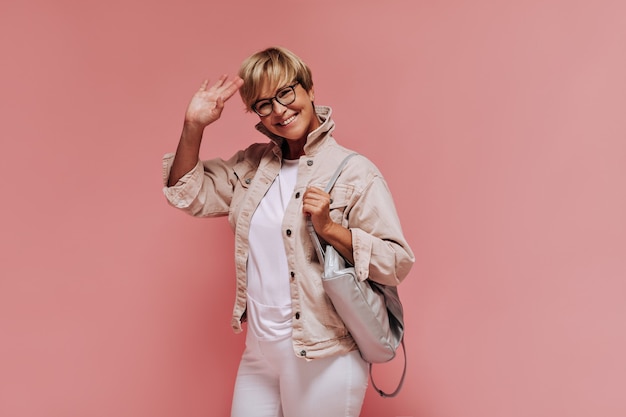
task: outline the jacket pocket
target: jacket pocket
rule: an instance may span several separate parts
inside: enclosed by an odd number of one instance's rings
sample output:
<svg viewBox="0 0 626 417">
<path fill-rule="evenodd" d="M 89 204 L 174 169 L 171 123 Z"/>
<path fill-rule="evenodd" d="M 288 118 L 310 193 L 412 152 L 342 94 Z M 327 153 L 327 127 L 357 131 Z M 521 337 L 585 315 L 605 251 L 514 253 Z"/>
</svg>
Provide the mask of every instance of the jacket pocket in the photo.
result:
<svg viewBox="0 0 626 417">
<path fill-rule="evenodd" d="M 237 184 L 235 184 L 235 189 L 240 188 L 247 189 L 250 185 L 255 174 L 256 170 L 250 163 L 244 160 L 235 164 L 233 170 L 237 179 Z"/>
<path fill-rule="evenodd" d="M 242 161 L 237 163 L 233 166 L 233 170 L 235 179 L 233 183 L 233 193 L 229 213 L 229 222 L 234 229 L 236 221 L 239 217 L 240 206 L 245 197 L 246 194 L 252 183 L 256 170 L 248 161 Z"/>
</svg>

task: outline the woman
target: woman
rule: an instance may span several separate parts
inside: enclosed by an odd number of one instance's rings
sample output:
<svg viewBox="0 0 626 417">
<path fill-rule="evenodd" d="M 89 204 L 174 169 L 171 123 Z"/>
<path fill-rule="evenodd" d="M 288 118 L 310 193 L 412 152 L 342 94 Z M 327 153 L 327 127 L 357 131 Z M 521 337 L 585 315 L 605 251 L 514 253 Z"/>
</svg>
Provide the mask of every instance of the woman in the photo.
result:
<svg viewBox="0 0 626 417">
<path fill-rule="evenodd" d="M 242 357 L 236 381 L 231 416 L 236 417 L 313 416 L 338 417 L 359 415 L 367 384 L 367 365 L 360 356 L 355 343 L 321 287 L 322 266 L 318 261 L 305 225 L 309 216 L 320 239 L 332 245 L 355 266 L 358 277 L 397 286 L 410 270 L 415 259 L 403 235 L 390 193 L 381 174 L 371 162 L 361 156 L 351 158 L 329 195 L 322 190 L 346 155 L 353 152 L 337 144 L 331 134 L 334 128 L 330 107 L 315 107 L 311 70 L 295 55 L 286 49 L 275 47 L 256 53 L 243 62 L 238 76 L 230 80 L 224 75 L 211 87 L 206 80 L 194 95 L 187 109 L 182 133 L 176 153 L 164 156 L 164 192 L 170 203 L 194 216 L 227 216 L 235 234 L 235 255 L 237 287 L 232 326 L 236 332 L 242 331 L 242 322 L 247 319 L 246 348 Z M 269 138 L 270 142 L 253 144 L 228 159 L 199 160 L 199 148 L 205 128 L 219 119 L 225 104 L 238 90 L 248 110 L 259 115 L 258 130 Z"/>
</svg>

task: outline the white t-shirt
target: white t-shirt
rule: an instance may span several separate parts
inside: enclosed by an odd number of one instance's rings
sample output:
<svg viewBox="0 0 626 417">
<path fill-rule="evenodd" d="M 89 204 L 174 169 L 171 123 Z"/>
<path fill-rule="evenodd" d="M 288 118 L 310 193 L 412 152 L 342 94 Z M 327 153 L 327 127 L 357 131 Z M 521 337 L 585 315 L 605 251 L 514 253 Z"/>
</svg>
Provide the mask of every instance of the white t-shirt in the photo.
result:
<svg viewBox="0 0 626 417">
<path fill-rule="evenodd" d="M 298 160 L 283 160 L 279 174 L 274 181 L 256 209 L 251 220 L 249 235 L 249 254 L 247 266 L 247 292 L 248 296 L 247 313 L 249 328 L 261 339 L 278 339 L 291 335 L 292 312 L 288 265 L 282 237 L 282 222 L 287 205 L 292 197 L 297 178 L 298 166 Z"/>
</svg>

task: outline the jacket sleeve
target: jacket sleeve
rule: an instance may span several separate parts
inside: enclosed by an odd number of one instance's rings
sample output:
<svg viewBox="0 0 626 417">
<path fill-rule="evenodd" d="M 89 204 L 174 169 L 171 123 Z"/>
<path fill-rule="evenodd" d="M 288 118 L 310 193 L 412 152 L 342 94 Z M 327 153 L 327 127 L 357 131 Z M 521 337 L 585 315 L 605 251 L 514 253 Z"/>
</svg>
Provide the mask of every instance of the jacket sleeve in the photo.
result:
<svg viewBox="0 0 626 417">
<path fill-rule="evenodd" d="M 199 161 L 193 169 L 187 173 L 173 186 L 167 188 L 167 182 L 174 158 L 174 154 L 169 153 L 163 157 L 163 192 L 169 204 L 193 216 L 206 217 L 224 216 L 228 214 L 235 184 L 237 180 L 234 167 L 240 158 L 239 152 L 228 160 L 214 159 L 206 161 Z"/>
<path fill-rule="evenodd" d="M 349 227 L 352 233 L 353 253 L 357 277 L 361 280 L 369 279 L 387 285 L 398 285 L 408 274 L 415 260 L 414 255 L 403 235 L 400 223 L 392 196 L 384 179 L 379 175 L 375 175 L 354 203 L 349 215 Z"/>
</svg>

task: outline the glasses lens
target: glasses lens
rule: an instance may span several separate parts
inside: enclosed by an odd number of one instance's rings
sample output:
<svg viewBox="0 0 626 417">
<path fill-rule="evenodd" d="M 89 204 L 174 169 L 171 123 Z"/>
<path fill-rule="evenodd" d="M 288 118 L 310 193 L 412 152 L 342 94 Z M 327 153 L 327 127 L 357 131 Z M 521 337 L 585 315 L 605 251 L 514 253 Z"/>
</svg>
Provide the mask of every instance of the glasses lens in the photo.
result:
<svg viewBox="0 0 626 417">
<path fill-rule="evenodd" d="M 254 104 L 254 111 L 258 114 L 262 116 L 266 116 L 270 114 L 272 111 L 272 105 L 271 100 L 263 100 Z"/>
<path fill-rule="evenodd" d="M 258 115 L 263 116 L 267 116 L 272 113 L 273 109 L 272 101 L 275 100 L 280 104 L 284 106 L 288 105 L 294 102 L 296 98 L 295 89 L 295 85 L 293 86 L 286 87 L 278 91 L 275 97 L 271 99 L 266 99 L 260 100 L 253 104 L 253 109 Z"/>
<path fill-rule="evenodd" d="M 286 87 L 278 92 L 276 96 L 276 98 L 279 103 L 283 105 L 288 105 L 294 102 L 296 97 L 294 87 Z"/>
</svg>

